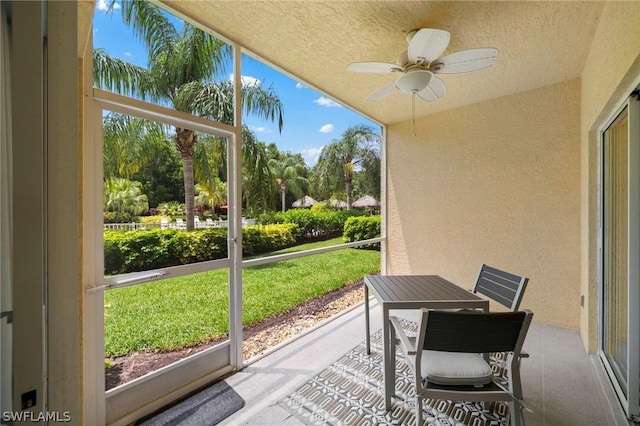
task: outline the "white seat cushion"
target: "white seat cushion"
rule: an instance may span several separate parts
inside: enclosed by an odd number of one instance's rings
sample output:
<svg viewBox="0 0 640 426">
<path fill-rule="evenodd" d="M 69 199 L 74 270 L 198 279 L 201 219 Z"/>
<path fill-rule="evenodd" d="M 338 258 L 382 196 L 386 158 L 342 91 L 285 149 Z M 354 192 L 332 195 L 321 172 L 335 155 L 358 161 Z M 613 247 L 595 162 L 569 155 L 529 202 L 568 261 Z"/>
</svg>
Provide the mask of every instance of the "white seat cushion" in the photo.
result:
<svg viewBox="0 0 640 426">
<path fill-rule="evenodd" d="M 422 377 L 431 383 L 443 385 L 468 385 L 481 386 L 492 382 L 492 371 L 490 366 L 479 354 L 469 353 L 446 352 L 425 350 L 422 352 L 421 373 Z"/>
</svg>

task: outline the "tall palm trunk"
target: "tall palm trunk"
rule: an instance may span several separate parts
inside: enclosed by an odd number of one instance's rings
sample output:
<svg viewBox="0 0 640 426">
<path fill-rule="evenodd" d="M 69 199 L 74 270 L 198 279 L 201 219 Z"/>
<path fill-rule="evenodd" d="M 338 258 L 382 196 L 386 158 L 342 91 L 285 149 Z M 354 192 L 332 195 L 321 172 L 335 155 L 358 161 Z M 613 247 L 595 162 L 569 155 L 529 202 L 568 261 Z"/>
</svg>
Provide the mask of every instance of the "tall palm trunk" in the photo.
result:
<svg viewBox="0 0 640 426">
<path fill-rule="evenodd" d="M 282 184 L 280 184 L 281 196 L 281 206 L 282 212 L 285 212 L 285 206 L 286 186 Z"/>
<path fill-rule="evenodd" d="M 351 155 L 345 152 L 344 157 L 344 162 L 343 166 L 344 176 L 346 188 L 346 194 L 347 210 L 352 210 L 352 189 L 353 169 L 353 165 L 352 161 L 353 159 Z"/>
<path fill-rule="evenodd" d="M 353 209 L 352 208 L 352 181 L 349 177 L 346 180 L 346 196 L 347 210 Z"/>
<path fill-rule="evenodd" d="M 194 131 L 180 128 L 176 128 L 176 135 L 174 142 L 176 148 L 181 155 L 183 167 L 183 172 L 185 195 L 186 224 L 187 230 L 194 230 L 195 202 L 194 174 L 193 161 L 194 148 L 197 140 Z"/>
</svg>

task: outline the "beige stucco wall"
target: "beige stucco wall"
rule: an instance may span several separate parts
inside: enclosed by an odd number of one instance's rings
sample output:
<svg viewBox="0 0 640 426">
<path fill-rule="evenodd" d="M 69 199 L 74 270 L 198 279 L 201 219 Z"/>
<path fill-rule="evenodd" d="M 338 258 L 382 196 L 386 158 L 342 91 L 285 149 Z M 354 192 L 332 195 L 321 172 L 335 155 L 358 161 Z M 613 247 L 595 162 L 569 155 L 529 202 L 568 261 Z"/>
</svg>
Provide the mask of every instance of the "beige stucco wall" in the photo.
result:
<svg viewBox="0 0 640 426">
<path fill-rule="evenodd" d="M 416 119 L 416 138 L 409 122 L 389 126 L 387 146 L 388 166 L 388 256 L 387 273 L 438 274 L 470 289 L 481 265 L 485 263 L 531 278 L 521 307 L 535 311 L 534 321 L 574 330 L 579 329 L 580 268 L 580 81 L 576 80 Z"/>
<path fill-rule="evenodd" d="M 581 131 L 581 237 L 582 243 L 581 264 L 581 290 L 586 300 L 585 308 L 581 312 L 581 334 L 587 350 L 594 352 L 597 348 L 597 307 L 598 295 L 597 270 L 598 203 L 597 196 L 598 164 L 598 139 L 599 129 L 640 81 L 640 2 L 607 2 L 603 9 L 582 76 Z"/>
</svg>

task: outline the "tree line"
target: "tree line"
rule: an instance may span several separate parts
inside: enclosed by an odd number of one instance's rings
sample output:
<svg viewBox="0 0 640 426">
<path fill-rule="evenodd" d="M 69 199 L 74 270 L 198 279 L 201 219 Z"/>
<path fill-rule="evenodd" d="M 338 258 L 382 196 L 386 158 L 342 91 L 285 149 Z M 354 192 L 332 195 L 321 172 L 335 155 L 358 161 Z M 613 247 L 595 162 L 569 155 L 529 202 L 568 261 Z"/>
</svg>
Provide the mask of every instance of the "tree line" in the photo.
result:
<svg viewBox="0 0 640 426">
<path fill-rule="evenodd" d="M 140 214 L 166 203 L 184 200 L 187 229 L 193 229 L 196 209 L 208 208 L 214 210 L 227 203 L 227 141 L 219 137 L 116 113 L 108 113 L 103 117 L 105 209 Z M 221 78 L 232 55 L 230 46 L 186 22 L 180 29 L 156 6 L 146 2 L 123 0 L 121 6 L 122 18 L 146 47 L 149 60 L 148 67 L 140 67 L 109 55 L 103 49 L 94 49 L 94 83 L 97 87 L 165 105 L 176 110 L 233 125 L 234 84 Z M 275 144 L 262 141 L 246 126 L 242 128 L 242 203 L 248 214 L 278 209 L 283 211 L 298 197 L 308 194 L 319 200 L 334 198 L 345 200 L 349 209 L 354 195 L 368 194 L 380 199 L 380 142 L 378 133 L 367 125 L 357 125 L 346 130 L 341 137 L 323 148 L 317 163 L 312 168 L 306 165 L 301 155 L 279 150 Z M 280 131 L 284 125 L 284 105 L 274 89 L 253 84 L 243 84 L 240 96 L 243 112 L 277 123 Z"/>
</svg>

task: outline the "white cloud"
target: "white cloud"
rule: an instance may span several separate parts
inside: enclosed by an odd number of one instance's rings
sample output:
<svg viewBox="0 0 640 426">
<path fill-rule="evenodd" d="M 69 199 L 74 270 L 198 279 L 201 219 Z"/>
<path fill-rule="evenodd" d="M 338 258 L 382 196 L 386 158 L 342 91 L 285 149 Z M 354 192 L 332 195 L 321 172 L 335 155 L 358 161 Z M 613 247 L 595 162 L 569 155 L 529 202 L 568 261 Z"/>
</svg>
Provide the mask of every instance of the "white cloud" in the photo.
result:
<svg viewBox="0 0 640 426">
<path fill-rule="evenodd" d="M 306 164 L 310 167 L 314 166 L 317 162 L 320 154 L 323 148 L 324 147 L 315 148 L 317 147 L 309 147 L 301 150 L 300 154 L 301 154 Z"/>
<path fill-rule="evenodd" d="M 334 128 L 334 125 L 329 123 L 330 124 L 326 124 L 320 128 L 319 132 L 324 133 L 329 133 L 333 132 Z"/>
<path fill-rule="evenodd" d="M 128 57 L 132 57 L 132 54 L 129 52 L 125 52 L 124 55 Z"/>
<path fill-rule="evenodd" d="M 260 86 L 261 84 L 261 80 L 257 78 L 250 76 L 242 75 L 241 77 L 242 85 L 245 86 Z M 229 79 L 232 82 L 234 82 L 234 74 L 230 74 Z"/>
<path fill-rule="evenodd" d="M 303 85 L 304 84 L 298 82 L 295 87 L 298 89 L 307 88 L 307 86 Z"/>
<path fill-rule="evenodd" d="M 267 128 L 262 126 L 257 126 L 259 127 L 254 127 L 253 130 L 254 131 L 258 133 L 271 133 L 271 130 Z"/>
<path fill-rule="evenodd" d="M 111 2 L 110 0 L 98 0 L 96 4 L 96 8 L 101 11 L 105 12 L 109 9 Z M 115 10 L 120 9 L 120 6 L 121 7 L 119 3 L 114 3 L 112 7 Z"/>
<path fill-rule="evenodd" d="M 313 101 L 315 103 L 322 106 L 331 107 L 341 107 L 341 105 L 330 99 L 323 96 L 321 96 L 321 97 Z"/>
</svg>

